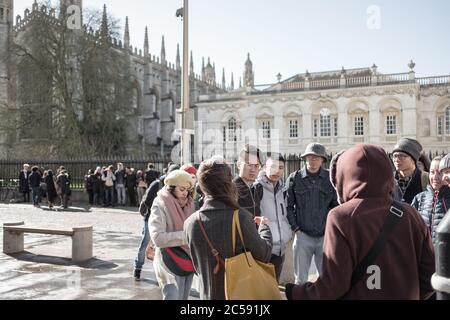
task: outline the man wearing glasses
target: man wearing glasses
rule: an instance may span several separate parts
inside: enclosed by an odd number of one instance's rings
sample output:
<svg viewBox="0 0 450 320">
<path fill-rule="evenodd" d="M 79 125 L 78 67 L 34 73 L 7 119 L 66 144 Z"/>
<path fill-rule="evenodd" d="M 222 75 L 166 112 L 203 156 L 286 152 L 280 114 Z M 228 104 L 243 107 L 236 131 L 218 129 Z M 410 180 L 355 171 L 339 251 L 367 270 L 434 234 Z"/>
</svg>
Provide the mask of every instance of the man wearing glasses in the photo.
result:
<svg viewBox="0 0 450 320">
<path fill-rule="evenodd" d="M 261 215 L 260 206 L 261 195 L 256 192 L 253 184 L 258 176 L 260 170 L 261 164 L 260 158 L 261 154 L 259 149 L 254 146 L 246 144 L 240 154 L 237 163 L 237 167 L 239 171 L 239 176 L 234 181 L 239 194 L 239 206 L 247 210 L 255 217 Z"/>
<path fill-rule="evenodd" d="M 395 176 L 395 199 L 401 201 L 411 204 L 415 196 L 423 191 L 425 191 L 427 187 L 429 179 L 428 173 L 421 171 L 417 166 L 417 162 L 419 159 L 422 148 L 421 144 L 416 140 L 408 138 L 401 138 L 393 149 L 393 162 L 396 170 L 394 174 Z"/>
</svg>

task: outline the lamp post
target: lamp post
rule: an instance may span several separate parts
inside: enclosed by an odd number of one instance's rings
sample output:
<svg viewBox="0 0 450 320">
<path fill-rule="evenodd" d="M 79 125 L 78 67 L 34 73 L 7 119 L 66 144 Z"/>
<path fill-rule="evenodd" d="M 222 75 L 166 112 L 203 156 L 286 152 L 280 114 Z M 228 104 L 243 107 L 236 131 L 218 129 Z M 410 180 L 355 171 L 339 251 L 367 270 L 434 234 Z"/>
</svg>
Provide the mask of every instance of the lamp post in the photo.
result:
<svg viewBox="0 0 450 320">
<path fill-rule="evenodd" d="M 180 143 L 180 149 L 181 157 L 180 161 L 182 165 L 190 160 L 186 157 L 188 157 L 189 153 L 185 145 L 187 141 L 186 136 L 186 113 L 189 107 L 189 78 L 188 67 L 189 63 L 188 48 L 189 43 L 188 34 L 188 0 L 183 0 L 183 8 L 178 9 L 176 13 L 177 17 L 182 17 L 183 21 L 183 53 L 182 76 L 182 82 L 181 113 Z"/>
</svg>

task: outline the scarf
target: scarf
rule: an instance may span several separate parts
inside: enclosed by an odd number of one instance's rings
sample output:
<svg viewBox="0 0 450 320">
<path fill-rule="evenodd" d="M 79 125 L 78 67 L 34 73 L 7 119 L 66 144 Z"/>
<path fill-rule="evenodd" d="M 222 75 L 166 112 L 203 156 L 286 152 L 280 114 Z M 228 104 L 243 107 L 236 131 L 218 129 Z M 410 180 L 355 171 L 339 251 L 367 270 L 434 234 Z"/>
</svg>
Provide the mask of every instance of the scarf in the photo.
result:
<svg viewBox="0 0 450 320">
<path fill-rule="evenodd" d="M 167 190 L 164 188 L 158 192 L 158 196 L 163 202 L 167 210 L 166 214 L 167 228 L 167 232 L 183 231 L 184 222 L 195 210 L 195 205 L 191 197 L 187 197 L 186 203 L 183 208 L 181 206 L 177 199 Z M 183 244 L 182 248 L 189 254 L 190 254 L 189 246 Z"/>
</svg>

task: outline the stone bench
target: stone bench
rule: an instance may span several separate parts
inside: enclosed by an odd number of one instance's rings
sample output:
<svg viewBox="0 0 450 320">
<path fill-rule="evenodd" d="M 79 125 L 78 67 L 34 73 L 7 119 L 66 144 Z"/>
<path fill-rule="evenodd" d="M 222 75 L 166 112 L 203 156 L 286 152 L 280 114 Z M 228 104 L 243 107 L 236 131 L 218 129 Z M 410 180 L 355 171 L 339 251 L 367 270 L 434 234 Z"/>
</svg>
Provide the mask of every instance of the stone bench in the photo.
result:
<svg viewBox="0 0 450 320">
<path fill-rule="evenodd" d="M 45 234 L 70 236 L 72 239 L 72 261 L 77 262 L 87 261 L 93 257 L 93 226 L 80 227 L 76 227 L 69 229 L 32 228 L 24 225 L 24 222 L 20 222 L 16 223 L 3 223 L 3 252 L 7 254 L 18 253 L 24 251 L 24 233 Z"/>
</svg>

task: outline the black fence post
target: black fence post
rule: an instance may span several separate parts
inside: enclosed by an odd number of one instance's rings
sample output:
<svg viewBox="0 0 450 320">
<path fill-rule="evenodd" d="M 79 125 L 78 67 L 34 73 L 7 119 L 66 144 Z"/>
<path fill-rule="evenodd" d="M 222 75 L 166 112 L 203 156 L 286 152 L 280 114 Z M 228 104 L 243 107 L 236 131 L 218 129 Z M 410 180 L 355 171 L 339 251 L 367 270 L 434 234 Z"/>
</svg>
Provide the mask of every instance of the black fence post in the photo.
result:
<svg viewBox="0 0 450 320">
<path fill-rule="evenodd" d="M 438 244 L 435 248 L 436 258 L 436 272 L 432 278 L 432 285 L 434 289 L 437 293 L 437 300 L 450 300 L 450 209 L 444 218 L 439 225 L 437 229 Z"/>
</svg>

